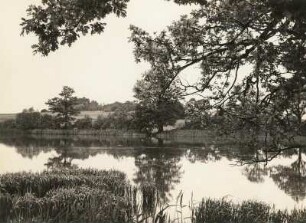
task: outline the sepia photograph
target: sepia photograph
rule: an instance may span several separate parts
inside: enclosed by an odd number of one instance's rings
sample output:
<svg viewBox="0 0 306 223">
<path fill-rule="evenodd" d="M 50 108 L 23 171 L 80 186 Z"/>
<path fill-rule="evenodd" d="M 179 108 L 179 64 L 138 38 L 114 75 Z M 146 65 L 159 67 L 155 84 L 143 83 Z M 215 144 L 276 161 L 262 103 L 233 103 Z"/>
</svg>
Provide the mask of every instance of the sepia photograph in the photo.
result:
<svg viewBox="0 0 306 223">
<path fill-rule="evenodd" d="M 0 0 L 0 223 L 306 223 L 306 0 Z"/>
</svg>

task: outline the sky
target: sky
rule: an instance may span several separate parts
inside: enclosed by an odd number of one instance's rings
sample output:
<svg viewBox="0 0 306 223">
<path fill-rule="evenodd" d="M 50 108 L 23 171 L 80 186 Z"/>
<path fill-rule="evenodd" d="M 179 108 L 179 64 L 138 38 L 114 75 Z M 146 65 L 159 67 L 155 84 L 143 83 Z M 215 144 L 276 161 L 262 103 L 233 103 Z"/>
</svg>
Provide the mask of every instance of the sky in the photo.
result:
<svg viewBox="0 0 306 223">
<path fill-rule="evenodd" d="M 36 42 L 35 36 L 20 36 L 21 30 L 21 18 L 26 16 L 26 7 L 31 4 L 39 4 L 40 0 L 0 0 L 1 5 L 0 10 L 0 113 L 16 113 L 21 111 L 25 108 L 33 107 L 38 110 L 46 108 L 45 102 L 50 98 L 57 96 L 63 86 L 71 86 L 76 92 L 76 96 L 89 98 L 103 104 L 118 101 L 134 100 L 133 95 L 133 87 L 137 79 L 141 79 L 141 74 L 149 68 L 148 64 L 143 63 L 137 64 L 134 59 L 133 52 L 133 44 L 128 42 L 130 32 L 128 28 L 132 24 L 151 32 L 162 30 L 173 21 L 179 19 L 181 15 L 188 13 L 192 10 L 191 6 L 179 6 L 175 3 L 163 0 L 131 0 L 128 6 L 126 18 L 118 18 L 112 15 L 108 16 L 105 20 L 107 24 L 105 32 L 100 35 L 82 37 L 70 47 L 63 47 L 46 57 L 38 55 L 33 55 L 31 45 Z"/>
</svg>

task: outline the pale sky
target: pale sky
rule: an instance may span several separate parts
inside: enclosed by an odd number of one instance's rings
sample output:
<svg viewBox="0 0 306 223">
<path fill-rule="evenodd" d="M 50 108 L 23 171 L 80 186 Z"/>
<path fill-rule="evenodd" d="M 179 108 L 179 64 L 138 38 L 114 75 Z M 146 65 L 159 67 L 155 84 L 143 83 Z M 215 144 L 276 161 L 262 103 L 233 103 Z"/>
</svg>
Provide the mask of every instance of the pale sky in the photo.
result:
<svg viewBox="0 0 306 223">
<path fill-rule="evenodd" d="M 166 25 L 170 25 L 173 20 L 179 19 L 180 15 L 185 14 L 191 11 L 191 6 L 179 6 L 171 2 L 163 0 L 131 0 L 128 6 L 128 16 L 124 18 L 117 18 L 112 15 L 106 18 L 107 26 L 105 32 L 100 35 L 81 37 L 71 48 L 63 47 L 46 57 L 32 54 L 31 44 L 35 43 L 36 39 L 32 36 L 20 36 L 21 29 L 20 25 L 22 17 L 26 15 L 25 10 L 29 4 L 40 2 L 40 0 L 0 0 L 1 5 L 0 14 L 0 113 L 16 113 L 25 108 L 33 107 L 37 109 L 45 108 L 45 102 L 59 93 L 63 86 L 67 85 L 75 89 L 77 96 L 84 96 L 102 103 L 108 103 L 119 101 L 133 100 L 133 87 L 136 81 L 149 66 L 145 64 L 136 64 L 133 55 L 133 44 L 127 42 L 131 32 L 128 30 L 130 23 L 151 32 L 162 30 Z"/>
</svg>

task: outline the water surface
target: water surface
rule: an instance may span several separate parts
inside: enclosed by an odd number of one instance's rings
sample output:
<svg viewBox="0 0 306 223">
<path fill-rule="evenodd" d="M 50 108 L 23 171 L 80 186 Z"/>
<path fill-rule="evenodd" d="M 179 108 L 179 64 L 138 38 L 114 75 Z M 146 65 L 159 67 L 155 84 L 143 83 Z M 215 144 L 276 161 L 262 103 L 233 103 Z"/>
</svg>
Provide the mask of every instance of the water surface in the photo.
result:
<svg viewBox="0 0 306 223">
<path fill-rule="evenodd" d="M 289 209 L 306 207 L 306 162 L 305 151 L 301 149 L 290 150 L 267 163 L 253 163 L 249 165 L 240 165 L 240 160 L 251 160 L 255 157 L 264 156 L 259 151 L 245 147 L 227 143 L 215 142 L 205 143 L 205 141 L 181 140 L 172 140 L 113 138 L 62 138 L 0 137 L 0 174 L 24 171 L 38 172 L 49 168 L 60 167 L 73 167 L 107 169 L 116 169 L 125 173 L 132 184 L 139 185 L 154 184 L 158 189 L 162 202 L 173 204 L 180 193 L 184 194 L 183 203 L 188 205 L 190 201 L 199 202 L 203 198 L 227 199 L 237 202 L 248 200 L 262 201 L 272 205 L 279 209 Z"/>
</svg>

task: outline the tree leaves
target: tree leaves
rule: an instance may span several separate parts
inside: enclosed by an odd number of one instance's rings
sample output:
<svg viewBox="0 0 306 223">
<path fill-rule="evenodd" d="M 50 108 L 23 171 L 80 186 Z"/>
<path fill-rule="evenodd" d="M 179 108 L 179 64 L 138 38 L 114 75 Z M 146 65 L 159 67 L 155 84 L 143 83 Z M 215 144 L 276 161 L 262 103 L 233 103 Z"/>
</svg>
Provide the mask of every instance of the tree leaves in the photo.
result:
<svg viewBox="0 0 306 223">
<path fill-rule="evenodd" d="M 75 120 L 75 115 L 79 114 L 79 110 L 76 107 L 78 100 L 77 98 L 73 96 L 74 92 L 74 90 L 68 86 L 64 86 L 62 91 L 59 94 L 60 97 L 55 97 L 51 99 L 50 99 L 45 103 L 49 106 L 49 110 L 56 115 L 57 119 L 58 120 L 62 128 L 67 128 L 71 127 L 72 122 Z"/>
<path fill-rule="evenodd" d="M 71 46 L 81 35 L 94 34 L 101 34 L 104 30 L 107 23 L 101 22 L 109 13 L 114 13 L 119 17 L 126 17 L 126 9 L 128 0 L 43 0 L 41 5 L 38 6 L 34 5 L 30 5 L 27 10 L 27 18 L 22 18 L 22 35 L 33 33 L 38 37 L 38 43 L 32 45 L 33 52 L 41 54 L 46 57 L 49 53 L 58 49 L 60 45 L 66 45 Z"/>
</svg>

